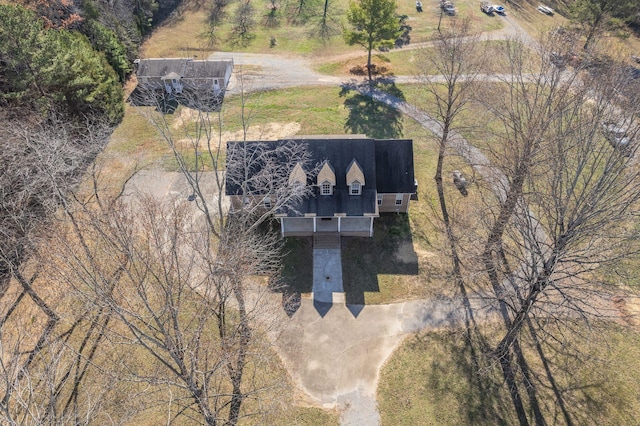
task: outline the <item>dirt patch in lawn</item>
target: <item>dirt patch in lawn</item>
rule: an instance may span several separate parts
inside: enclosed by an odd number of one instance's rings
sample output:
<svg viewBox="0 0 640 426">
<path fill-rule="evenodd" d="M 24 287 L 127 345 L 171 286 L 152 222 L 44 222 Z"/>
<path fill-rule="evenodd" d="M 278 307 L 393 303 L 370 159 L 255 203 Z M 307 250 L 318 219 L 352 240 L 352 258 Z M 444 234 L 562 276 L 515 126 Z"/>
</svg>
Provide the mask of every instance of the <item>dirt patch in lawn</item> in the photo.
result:
<svg viewBox="0 0 640 426">
<path fill-rule="evenodd" d="M 290 138 L 296 135 L 301 129 L 300 123 L 296 122 L 283 123 L 273 122 L 249 127 L 246 134 L 246 140 L 251 141 L 259 140 L 264 141 Z M 244 139 L 242 129 L 235 131 L 227 131 L 223 132 L 221 137 L 223 142 L 230 141 L 240 141 Z M 177 141 L 177 145 L 181 147 L 191 147 L 195 141 L 191 138 L 182 138 Z M 197 113 L 193 110 L 189 110 L 190 112 L 181 113 L 181 117 L 189 117 L 194 118 Z M 181 121 L 182 125 L 187 121 Z"/>
<path fill-rule="evenodd" d="M 618 310 L 623 321 L 630 325 L 640 325 L 640 297 L 614 297 L 613 301 L 615 306 Z"/>
<path fill-rule="evenodd" d="M 295 136 L 301 129 L 301 124 L 297 122 L 282 123 L 274 122 L 248 127 L 246 136 L 246 140 L 275 140 L 289 138 Z M 239 130 L 234 132 L 223 132 L 223 140 L 243 140 L 243 130 Z"/>
</svg>

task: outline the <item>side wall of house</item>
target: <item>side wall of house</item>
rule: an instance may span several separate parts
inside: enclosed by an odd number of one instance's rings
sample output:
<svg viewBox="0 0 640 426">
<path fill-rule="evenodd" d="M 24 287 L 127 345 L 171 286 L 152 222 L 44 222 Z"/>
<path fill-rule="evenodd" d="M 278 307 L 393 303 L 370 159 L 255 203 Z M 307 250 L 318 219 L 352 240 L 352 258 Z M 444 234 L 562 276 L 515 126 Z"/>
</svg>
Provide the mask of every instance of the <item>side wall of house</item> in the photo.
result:
<svg viewBox="0 0 640 426">
<path fill-rule="evenodd" d="M 323 233 L 335 233 L 339 232 L 342 236 L 347 236 L 370 237 L 372 229 L 372 217 L 337 217 L 325 218 L 303 217 L 294 218 L 290 217 L 283 217 L 279 219 L 281 222 L 281 229 L 284 236 L 309 236 L 314 234 L 314 232 Z"/>
<path fill-rule="evenodd" d="M 234 66 L 234 62 L 232 61 L 231 60 L 231 65 L 227 66 L 226 68 L 224 80 L 224 85 L 223 90 L 226 90 L 228 84 L 230 80 L 233 70 Z"/>
<path fill-rule="evenodd" d="M 369 237 L 371 230 L 371 217 L 342 217 L 340 223 L 340 232 L 342 236 L 346 236 Z"/>
<path fill-rule="evenodd" d="M 260 196 L 249 196 L 245 197 L 237 195 L 229 196 L 230 199 L 231 211 L 237 211 L 241 209 L 248 204 L 254 206 L 260 203 L 264 203 L 264 197 Z"/>
<path fill-rule="evenodd" d="M 388 212 L 394 212 L 407 213 L 409 208 L 409 202 L 412 194 L 392 193 L 378 194 L 378 195 L 378 208 L 379 212 L 383 213 Z"/>
</svg>

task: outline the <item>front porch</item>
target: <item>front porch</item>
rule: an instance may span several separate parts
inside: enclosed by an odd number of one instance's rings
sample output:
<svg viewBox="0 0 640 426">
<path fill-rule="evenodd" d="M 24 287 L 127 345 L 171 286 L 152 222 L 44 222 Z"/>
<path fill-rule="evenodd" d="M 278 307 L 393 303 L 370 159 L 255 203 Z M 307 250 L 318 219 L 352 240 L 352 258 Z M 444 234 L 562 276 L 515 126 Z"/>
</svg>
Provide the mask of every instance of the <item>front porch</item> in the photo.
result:
<svg viewBox="0 0 640 426">
<path fill-rule="evenodd" d="M 278 218 L 281 226 L 281 234 L 283 237 L 294 236 L 311 236 L 317 233 L 337 233 L 343 236 L 372 237 L 374 216 L 355 217 L 341 216 L 333 217 L 301 217 L 297 218 L 285 217 Z"/>
</svg>

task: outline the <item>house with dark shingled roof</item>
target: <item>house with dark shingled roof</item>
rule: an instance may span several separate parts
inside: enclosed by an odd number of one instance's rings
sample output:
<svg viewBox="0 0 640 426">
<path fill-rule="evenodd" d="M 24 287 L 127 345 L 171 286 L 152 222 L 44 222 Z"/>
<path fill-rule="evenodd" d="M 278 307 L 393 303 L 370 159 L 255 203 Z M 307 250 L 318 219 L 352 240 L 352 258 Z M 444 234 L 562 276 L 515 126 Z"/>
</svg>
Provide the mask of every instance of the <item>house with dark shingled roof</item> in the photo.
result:
<svg viewBox="0 0 640 426">
<path fill-rule="evenodd" d="M 223 98 L 234 68 L 234 60 L 197 60 L 190 58 L 152 58 L 150 59 L 136 59 L 134 63 L 137 80 L 137 86 L 132 99 L 136 105 L 154 105 L 160 97 L 164 99 L 174 99 L 190 107 L 209 110 L 220 105 Z M 150 97 L 149 94 L 156 94 Z"/>
<path fill-rule="evenodd" d="M 230 153 L 236 144 L 261 144 L 274 147 L 291 141 L 306 145 L 306 149 L 310 154 L 313 173 L 298 162 L 291 170 L 288 181 L 290 190 L 295 190 L 296 185 L 311 186 L 310 194 L 294 205 L 278 209 L 274 214 L 280 223 L 282 236 L 310 236 L 320 232 L 337 233 L 343 236 L 373 236 L 373 220 L 384 212 L 408 213 L 410 200 L 416 192 L 413 157 L 412 140 L 404 139 L 375 139 L 360 135 L 340 136 L 312 136 L 277 141 L 227 142 L 227 149 Z M 247 200 L 240 185 L 227 179 L 225 192 L 231 199 L 232 209 L 241 207 Z M 272 203 L 271 195 L 265 193 L 258 196 L 258 202 Z"/>
</svg>

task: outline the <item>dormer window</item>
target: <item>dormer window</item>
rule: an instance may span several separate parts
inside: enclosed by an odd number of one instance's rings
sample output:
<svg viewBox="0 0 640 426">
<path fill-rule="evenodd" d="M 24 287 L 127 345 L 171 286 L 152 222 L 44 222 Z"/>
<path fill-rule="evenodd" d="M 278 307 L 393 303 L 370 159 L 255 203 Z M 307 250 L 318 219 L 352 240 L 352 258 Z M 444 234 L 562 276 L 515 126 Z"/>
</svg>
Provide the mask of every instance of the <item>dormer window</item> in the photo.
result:
<svg viewBox="0 0 640 426">
<path fill-rule="evenodd" d="M 292 170 L 289 176 L 288 183 L 291 186 L 294 193 L 301 193 L 303 189 L 306 185 L 306 179 L 307 179 L 305 171 L 302 167 L 301 163 L 297 163 Z"/>
<path fill-rule="evenodd" d="M 333 195 L 333 188 L 336 183 L 335 173 L 331 165 L 326 161 L 321 168 L 318 174 L 317 179 L 318 186 L 320 187 L 320 194 L 326 196 Z"/>
<path fill-rule="evenodd" d="M 346 178 L 346 183 L 349 187 L 349 194 L 356 196 L 361 195 L 362 191 L 362 186 L 365 186 L 365 181 L 364 174 L 361 167 L 354 158 L 347 169 Z"/>
<path fill-rule="evenodd" d="M 304 187 L 300 182 L 296 181 L 297 182 L 293 182 L 292 189 L 292 193 L 295 195 L 301 195 L 303 192 Z"/>
<path fill-rule="evenodd" d="M 332 195 L 333 191 L 332 190 L 332 186 L 330 182 L 326 182 L 326 181 L 321 184 L 321 195 Z"/>
</svg>

